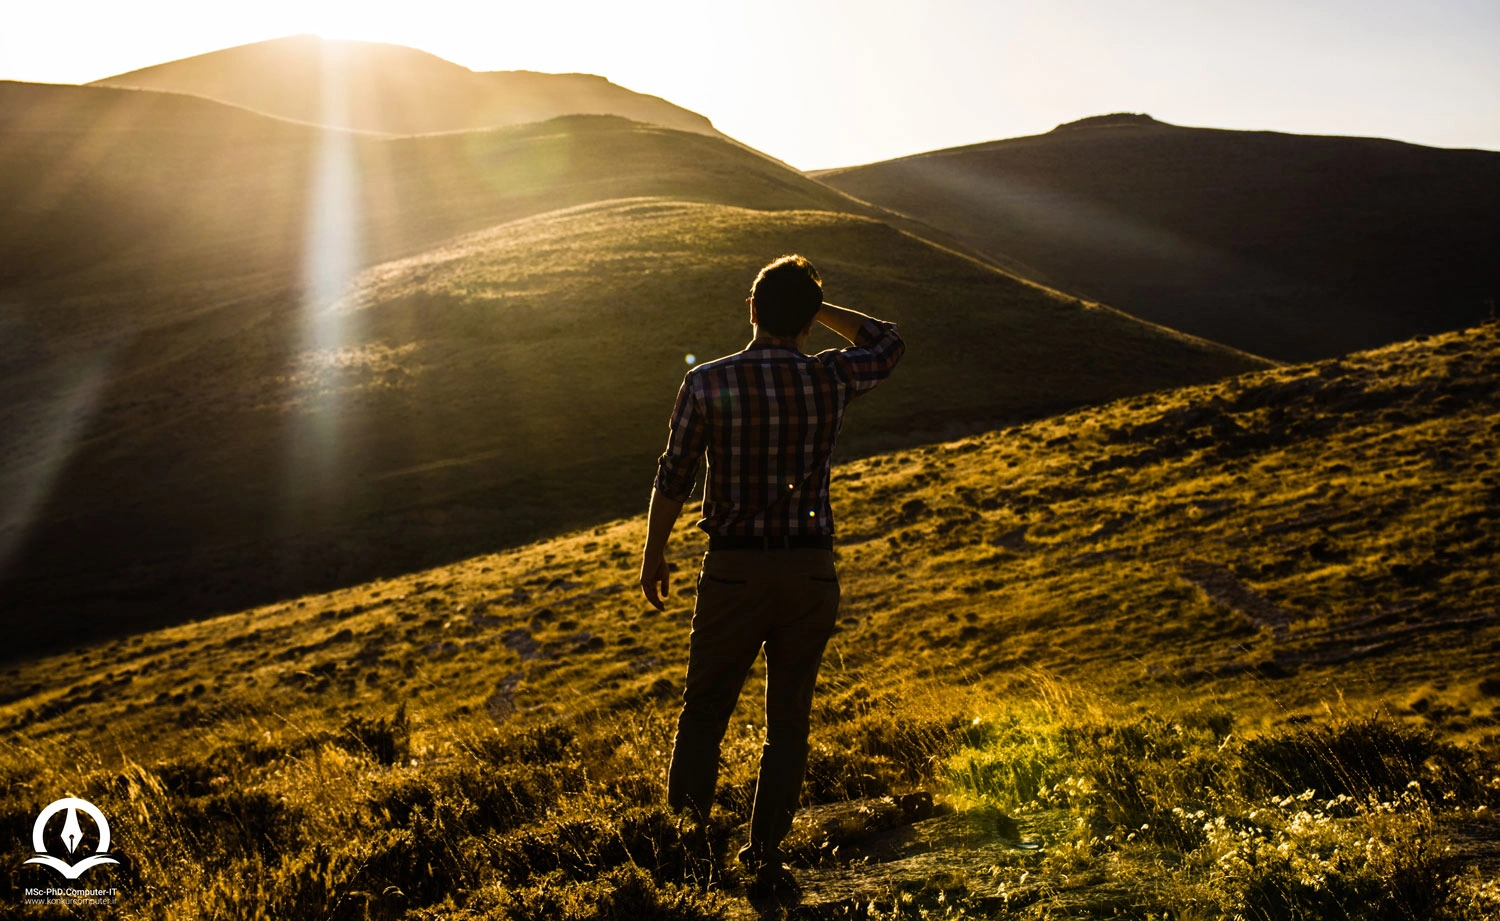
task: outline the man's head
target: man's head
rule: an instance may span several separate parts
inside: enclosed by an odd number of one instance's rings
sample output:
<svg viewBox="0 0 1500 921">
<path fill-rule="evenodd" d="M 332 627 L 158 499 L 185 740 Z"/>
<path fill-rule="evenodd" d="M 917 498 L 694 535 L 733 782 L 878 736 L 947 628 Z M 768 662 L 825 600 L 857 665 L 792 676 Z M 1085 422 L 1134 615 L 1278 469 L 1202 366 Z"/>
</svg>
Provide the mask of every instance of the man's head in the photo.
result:
<svg viewBox="0 0 1500 921">
<path fill-rule="evenodd" d="M 808 260 L 798 255 L 785 255 L 768 264 L 760 271 L 751 288 L 752 320 L 762 332 L 774 336 L 789 338 L 797 337 L 807 330 L 823 302 L 820 276 Z"/>
</svg>

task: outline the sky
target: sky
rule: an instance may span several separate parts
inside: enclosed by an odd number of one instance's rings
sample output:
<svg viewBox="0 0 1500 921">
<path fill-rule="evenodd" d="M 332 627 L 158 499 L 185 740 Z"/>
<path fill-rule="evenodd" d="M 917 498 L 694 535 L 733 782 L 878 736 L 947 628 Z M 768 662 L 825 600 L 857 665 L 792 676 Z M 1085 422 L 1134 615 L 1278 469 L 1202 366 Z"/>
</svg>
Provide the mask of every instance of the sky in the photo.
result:
<svg viewBox="0 0 1500 921">
<path fill-rule="evenodd" d="M 194 0 L 57 1 L 9 5 L 0 35 L 0 79 L 79 83 L 215 49 L 293 34 L 390 42 L 419 48 L 473 69 L 595 73 L 708 116 L 721 131 L 802 169 L 851 165 L 940 148 L 1036 133 L 1084 116 L 1128 110 L 1181 125 L 1385 137 L 1436 146 L 1500 149 L 1500 7 L 1498 0 L 1207 0 L 1056 0 L 1052 2 L 841 0 L 513 2 L 263 0 L 225 5 Z"/>
</svg>

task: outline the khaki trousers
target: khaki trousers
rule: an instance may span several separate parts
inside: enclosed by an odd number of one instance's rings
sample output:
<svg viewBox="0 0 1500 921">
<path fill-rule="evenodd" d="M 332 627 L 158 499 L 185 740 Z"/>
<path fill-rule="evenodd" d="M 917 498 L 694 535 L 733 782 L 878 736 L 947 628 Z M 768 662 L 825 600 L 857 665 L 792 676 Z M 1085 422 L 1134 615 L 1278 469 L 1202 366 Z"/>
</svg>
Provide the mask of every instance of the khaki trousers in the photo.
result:
<svg viewBox="0 0 1500 921">
<path fill-rule="evenodd" d="M 836 620 L 840 591 L 832 550 L 812 548 L 708 551 L 703 560 L 691 630 L 689 664 L 683 707 L 679 717 L 668 778 L 668 804 L 676 809 L 692 808 L 707 820 L 717 781 L 721 743 L 748 672 L 758 654 L 764 649 L 767 673 L 765 703 L 766 736 L 761 755 L 750 830 L 749 851 L 759 856 L 773 856 L 791 826 L 806 768 L 810 709 L 821 657 Z"/>
</svg>

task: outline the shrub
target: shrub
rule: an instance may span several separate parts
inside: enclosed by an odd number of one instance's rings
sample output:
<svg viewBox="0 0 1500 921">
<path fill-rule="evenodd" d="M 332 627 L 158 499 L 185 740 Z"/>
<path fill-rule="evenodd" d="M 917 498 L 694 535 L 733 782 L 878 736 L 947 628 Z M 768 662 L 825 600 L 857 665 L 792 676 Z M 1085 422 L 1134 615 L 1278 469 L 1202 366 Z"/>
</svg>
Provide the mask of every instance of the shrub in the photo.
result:
<svg viewBox="0 0 1500 921">
<path fill-rule="evenodd" d="M 891 790 L 893 779 L 902 772 L 892 767 L 888 759 L 870 756 L 844 748 L 821 743 L 814 743 L 809 754 L 802 796 L 812 803 L 820 804 L 888 794 Z"/>
<path fill-rule="evenodd" d="M 1431 917 L 1451 894 L 1451 869 L 1433 844 L 1434 826 L 1427 804 L 1414 794 L 1384 803 L 1373 800 L 1355 804 L 1353 816 L 1338 819 L 1339 807 L 1351 803 L 1345 795 L 1321 801 L 1304 794 L 1269 807 L 1252 810 L 1244 822 L 1229 822 L 1223 815 L 1205 824 L 1206 844 L 1189 856 L 1188 872 L 1196 881 L 1182 887 L 1184 901 L 1198 906 L 1211 905 L 1254 921 L 1336 918 L 1389 921 Z"/>
<path fill-rule="evenodd" d="M 1437 755 L 1452 756 L 1449 749 L 1439 744 L 1430 732 L 1386 719 L 1371 718 L 1356 720 L 1342 720 L 1326 725 L 1308 726 L 1249 740 L 1243 744 L 1240 778 L 1245 795 L 1252 797 L 1293 795 L 1309 789 L 1328 796 L 1374 794 L 1386 798 L 1404 791 L 1410 782 L 1422 779 L 1424 762 Z"/>
<path fill-rule="evenodd" d="M 206 857 L 220 860 L 255 853 L 269 858 L 293 850 L 300 842 L 304 814 L 278 797 L 262 789 L 243 790 L 230 788 L 202 797 L 178 799 L 175 804 L 180 826 L 197 845 L 196 850 Z"/>
<path fill-rule="evenodd" d="M 968 747 L 962 748 L 944 764 L 943 776 L 947 783 L 961 793 L 995 804 L 1003 809 L 1018 810 L 1038 803 L 1044 791 L 1051 791 L 1067 777 L 1072 755 L 1061 727 L 1040 711 L 1011 710 L 994 719 L 980 721 Z"/>
<path fill-rule="evenodd" d="M 576 734 L 570 727 L 559 723 L 548 723 L 539 725 L 497 730 L 492 733 L 466 739 L 462 744 L 476 759 L 493 764 L 545 765 L 561 761 L 574 753 Z"/>
<path fill-rule="evenodd" d="M 702 829 L 660 806 L 627 808 L 611 821 L 594 815 L 553 819 L 541 827 L 524 828 L 505 837 L 497 845 L 497 865 L 504 878 L 515 886 L 551 873 L 570 880 L 589 880 L 625 863 L 641 866 L 660 882 L 705 882 L 714 875 L 715 855 L 726 854 L 729 828 L 722 820 Z"/>
<path fill-rule="evenodd" d="M 382 764 L 389 765 L 406 761 L 410 752 L 410 728 L 404 701 L 391 718 L 370 719 L 357 715 L 349 718 L 332 741 L 352 752 L 366 752 Z"/>
<path fill-rule="evenodd" d="M 438 818 L 417 814 L 409 824 L 368 839 L 368 848 L 362 855 L 357 882 L 377 907 L 397 913 L 412 905 L 425 905 L 442 898 L 444 894 L 472 884 L 476 880 L 471 871 L 474 865 L 464 857 L 465 834 Z"/>
</svg>

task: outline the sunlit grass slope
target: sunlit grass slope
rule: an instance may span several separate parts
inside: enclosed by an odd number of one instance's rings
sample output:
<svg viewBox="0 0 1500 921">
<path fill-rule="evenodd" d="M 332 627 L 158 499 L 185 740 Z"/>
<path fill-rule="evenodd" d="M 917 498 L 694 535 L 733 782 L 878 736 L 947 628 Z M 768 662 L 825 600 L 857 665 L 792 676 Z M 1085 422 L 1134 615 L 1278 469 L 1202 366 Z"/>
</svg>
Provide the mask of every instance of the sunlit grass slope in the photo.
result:
<svg viewBox="0 0 1500 921">
<path fill-rule="evenodd" d="M 1044 134 L 939 151 L 869 165 L 814 173 L 833 187 L 939 227 L 1020 274 L 1159 323 L 1274 358 L 1303 361 L 1469 324 L 1491 316 L 1489 302 L 1500 295 L 1500 152 L 1434 149 L 1385 140 L 1187 128 L 1120 114 L 1084 119 Z"/>
<path fill-rule="evenodd" d="M 204 96 L 280 117 L 316 124 L 401 135 L 486 128 L 539 121 L 570 114 L 606 114 L 722 138 L 705 117 L 656 97 L 632 92 L 598 76 L 586 74 L 548 74 L 525 71 L 476 72 L 417 49 L 381 43 L 332 40 L 304 34 L 244 45 L 157 65 L 95 81 L 91 85 L 150 89 Z"/>
<path fill-rule="evenodd" d="M 351 294 L 310 321 L 283 299 L 254 297 L 142 340 L 123 356 L 99 397 L 92 427 L 55 487 L 19 575 L 7 586 L 8 608 L 36 641 L 141 627 L 452 560 L 635 510 L 644 504 L 688 354 L 702 360 L 735 351 L 750 338 L 744 297 L 757 266 L 785 251 L 803 252 L 823 270 L 830 298 L 899 322 L 910 344 L 899 381 L 863 400 L 844 432 L 841 449 L 852 456 L 1261 366 L 1256 359 L 1043 290 L 866 218 L 820 210 L 764 210 L 638 197 L 567 209 L 502 225 L 366 271 Z M 333 337 L 325 344 L 303 340 L 311 322 Z M 834 336 L 821 331 L 810 348 L 835 346 Z M 20 615 L 46 610 L 38 623 Z"/>
<path fill-rule="evenodd" d="M 843 616 L 826 658 L 804 814 L 790 848 L 807 894 L 789 917 L 1136 917 L 1488 918 L 1496 908 L 1500 793 L 1500 552 L 1493 514 L 1500 494 L 1500 327 L 1492 325 L 1317 364 L 1271 370 L 852 462 L 835 471 Z M 677 576 L 665 617 L 647 608 L 632 586 L 645 522 L 637 516 L 421 573 L 184 625 L 6 669 L 0 717 L 7 825 L 23 827 L 43 804 L 65 793 L 86 796 L 107 811 L 125 866 L 108 878 L 125 891 L 122 917 L 694 918 L 753 916 L 726 865 L 747 814 L 759 741 L 758 672 L 733 723 L 709 857 L 662 807 L 664 760 L 683 674 L 693 575 L 704 540 L 681 525 L 669 554 Z M 5 852 L 13 867 L 24 860 L 22 835 Z"/>
</svg>

